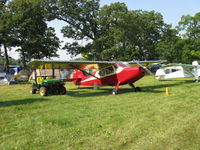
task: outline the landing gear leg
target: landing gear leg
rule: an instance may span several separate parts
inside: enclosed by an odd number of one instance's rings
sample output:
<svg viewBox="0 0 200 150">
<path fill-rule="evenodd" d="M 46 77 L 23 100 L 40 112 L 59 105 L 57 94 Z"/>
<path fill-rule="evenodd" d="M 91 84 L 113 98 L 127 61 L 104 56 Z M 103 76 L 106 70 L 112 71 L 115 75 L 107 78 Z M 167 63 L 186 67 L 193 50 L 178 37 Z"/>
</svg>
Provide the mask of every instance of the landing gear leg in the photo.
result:
<svg viewBox="0 0 200 150">
<path fill-rule="evenodd" d="M 112 93 L 113 95 L 117 95 L 118 94 L 118 90 L 120 83 L 118 82 L 115 87 L 115 88 Z"/>
<path fill-rule="evenodd" d="M 136 88 L 133 83 L 129 83 L 129 84 L 134 90 L 135 92 Z"/>
<path fill-rule="evenodd" d="M 129 85 L 133 88 L 135 92 L 140 92 L 141 90 L 141 88 L 139 87 L 135 87 L 133 83 L 129 83 Z"/>
</svg>

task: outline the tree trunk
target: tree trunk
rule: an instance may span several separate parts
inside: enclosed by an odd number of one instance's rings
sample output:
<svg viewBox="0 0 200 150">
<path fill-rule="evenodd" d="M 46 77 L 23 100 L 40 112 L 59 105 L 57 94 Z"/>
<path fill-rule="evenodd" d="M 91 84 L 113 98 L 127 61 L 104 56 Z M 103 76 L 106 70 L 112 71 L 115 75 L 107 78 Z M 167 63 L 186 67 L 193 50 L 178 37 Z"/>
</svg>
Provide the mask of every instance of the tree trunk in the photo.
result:
<svg viewBox="0 0 200 150">
<path fill-rule="evenodd" d="M 6 60 L 5 63 L 5 72 L 9 73 L 9 59 L 7 49 L 6 43 L 3 43 L 4 47 L 4 55 Z"/>
<path fill-rule="evenodd" d="M 27 67 L 26 64 L 25 54 L 23 50 L 22 52 L 22 62 L 23 68 L 26 68 Z"/>
</svg>

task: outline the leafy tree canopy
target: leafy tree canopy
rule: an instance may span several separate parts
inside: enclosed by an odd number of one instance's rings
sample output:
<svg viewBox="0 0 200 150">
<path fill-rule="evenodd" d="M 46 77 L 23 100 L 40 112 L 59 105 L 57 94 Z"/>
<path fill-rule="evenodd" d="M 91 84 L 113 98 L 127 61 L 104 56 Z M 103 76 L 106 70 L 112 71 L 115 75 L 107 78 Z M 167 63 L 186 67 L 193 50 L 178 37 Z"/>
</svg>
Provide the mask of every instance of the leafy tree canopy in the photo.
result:
<svg viewBox="0 0 200 150">
<path fill-rule="evenodd" d="M 99 9 L 99 1 L 95 0 L 89 1 L 85 1 L 76 1 L 71 4 L 65 1 L 59 1 L 63 7 L 69 6 L 67 10 L 62 8 L 60 9 L 57 18 L 67 22 L 67 26 L 63 27 L 62 31 L 65 37 L 73 39 L 75 41 L 72 43 L 66 43 L 65 48 L 69 53 L 73 55 L 82 54 L 89 59 L 94 60 L 116 60 L 147 59 L 155 59 L 159 57 L 156 51 L 155 52 L 156 45 L 161 39 L 167 27 L 167 26 L 163 21 L 162 15 L 153 11 L 149 12 L 140 10 L 136 11 L 129 11 L 124 3 L 114 3 L 110 5 L 106 5 Z M 84 40 L 84 45 L 79 42 Z"/>
<path fill-rule="evenodd" d="M 45 58 L 49 58 L 55 56 L 59 56 L 55 53 L 59 47 L 59 43 L 60 43 L 59 39 L 56 37 L 54 29 L 50 28 L 47 27 L 46 20 L 45 12 L 43 8 L 43 4 L 41 0 L 12 0 L 8 5 L 8 9 L 9 7 L 11 14 L 12 12 L 12 24 L 13 36 L 15 39 L 17 43 L 16 44 L 19 48 L 16 50 L 20 53 L 22 60 L 22 62 L 25 67 L 26 62 L 33 58 L 38 59 Z"/>
<path fill-rule="evenodd" d="M 182 58 L 185 59 L 182 61 L 189 63 L 190 63 L 194 60 L 199 60 L 200 58 L 200 11 L 193 16 L 187 15 L 183 15 L 179 24 L 177 28 L 179 29 L 181 37 L 183 37 L 182 42 L 182 49 L 181 49 L 183 54 Z"/>
</svg>

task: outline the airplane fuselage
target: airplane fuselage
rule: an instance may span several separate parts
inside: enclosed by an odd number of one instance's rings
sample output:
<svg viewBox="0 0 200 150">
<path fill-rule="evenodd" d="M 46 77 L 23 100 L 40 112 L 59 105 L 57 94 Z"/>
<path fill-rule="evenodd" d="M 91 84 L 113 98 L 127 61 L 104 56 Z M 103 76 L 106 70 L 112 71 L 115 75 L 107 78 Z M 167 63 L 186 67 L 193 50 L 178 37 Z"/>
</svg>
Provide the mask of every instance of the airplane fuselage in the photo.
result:
<svg viewBox="0 0 200 150">
<path fill-rule="evenodd" d="M 87 74 L 87 73 L 82 71 L 82 70 L 75 69 L 73 75 L 75 85 L 95 85 L 93 84 L 102 85 L 113 85 L 113 86 L 118 84 L 121 85 L 131 83 L 133 83 L 141 78 L 145 75 L 145 71 L 142 67 L 136 66 L 138 67 L 129 67 L 124 65 L 116 64 L 102 69 L 98 71 L 94 74 Z"/>
</svg>

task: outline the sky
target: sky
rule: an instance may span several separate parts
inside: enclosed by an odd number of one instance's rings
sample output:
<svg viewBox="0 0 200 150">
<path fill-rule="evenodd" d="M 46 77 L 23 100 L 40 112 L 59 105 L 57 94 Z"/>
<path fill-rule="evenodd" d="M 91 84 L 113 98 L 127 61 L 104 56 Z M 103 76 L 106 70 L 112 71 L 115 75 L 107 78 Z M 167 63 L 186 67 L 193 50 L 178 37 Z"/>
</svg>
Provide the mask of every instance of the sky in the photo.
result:
<svg viewBox="0 0 200 150">
<path fill-rule="evenodd" d="M 195 13 L 200 12 L 200 0 L 101 0 L 101 6 L 116 2 L 120 2 L 125 3 L 129 10 L 136 10 L 140 9 L 149 11 L 153 10 L 162 14 L 164 19 L 165 23 L 172 24 L 173 26 L 173 27 L 177 25 L 180 20 L 182 15 L 184 15 L 189 14 L 193 16 Z"/>
<path fill-rule="evenodd" d="M 195 13 L 200 12 L 200 0 L 100 0 L 100 3 L 101 7 L 105 5 L 108 5 L 112 3 L 117 2 L 125 3 L 129 10 L 136 10 L 140 9 L 144 10 L 151 11 L 153 10 L 162 14 L 163 16 L 164 22 L 168 24 L 172 24 L 173 27 L 175 27 L 181 19 L 181 16 L 188 14 L 194 17 Z M 56 20 L 48 23 L 48 26 L 54 27 L 57 35 L 62 41 L 66 41 L 69 40 L 63 37 L 61 32 L 60 31 L 62 28 L 67 23 Z M 65 51 L 59 50 L 58 53 L 60 56 L 60 58 L 54 58 L 52 59 L 59 60 L 57 59 L 64 60 L 68 60 L 72 58 L 68 55 L 67 55 Z M 14 58 L 18 58 L 18 54 L 12 51 L 11 52 L 10 56 L 11 54 Z"/>
</svg>

